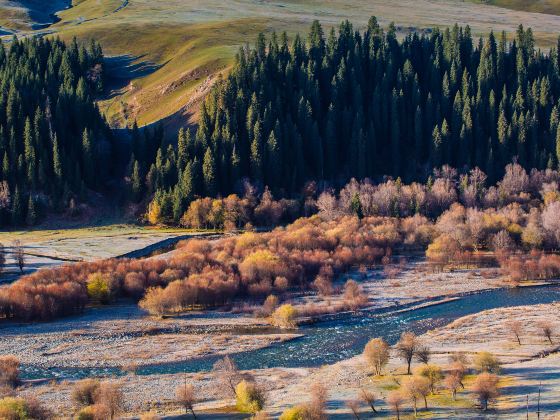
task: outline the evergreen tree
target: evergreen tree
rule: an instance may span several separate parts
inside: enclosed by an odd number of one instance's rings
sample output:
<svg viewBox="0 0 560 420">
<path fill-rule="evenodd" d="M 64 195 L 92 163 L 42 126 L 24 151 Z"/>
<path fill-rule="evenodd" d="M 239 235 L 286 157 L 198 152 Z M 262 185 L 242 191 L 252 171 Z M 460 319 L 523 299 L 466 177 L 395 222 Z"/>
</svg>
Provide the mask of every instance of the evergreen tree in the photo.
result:
<svg viewBox="0 0 560 420">
<path fill-rule="evenodd" d="M 216 166 L 214 158 L 211 152 L 210 148 L 207 148 L 204 158 L 202 169 L 203 173 L 204 185 L 204 190 L 205 194 L 209 196 L 213 196 L 217 193 Z"/>
<path fill-rule="evenodd" d="M 32 226 L 36 224 L 37 220 L 37 213 L 36 209 L 35 202 L 32 196 L 30 195 L 29 197 L 27 209 L 26 219 L 26 223 L 28 226 Z"/>
<path fill-rule="evenodd" d="M 138 161 L 134 160 L 131 177 L 131 189 L 132 197 L 133 201 L 137 202 L 141 198 L 143 191 L 143 185 L 140 172 L 140 166 Z"/>
</svg>

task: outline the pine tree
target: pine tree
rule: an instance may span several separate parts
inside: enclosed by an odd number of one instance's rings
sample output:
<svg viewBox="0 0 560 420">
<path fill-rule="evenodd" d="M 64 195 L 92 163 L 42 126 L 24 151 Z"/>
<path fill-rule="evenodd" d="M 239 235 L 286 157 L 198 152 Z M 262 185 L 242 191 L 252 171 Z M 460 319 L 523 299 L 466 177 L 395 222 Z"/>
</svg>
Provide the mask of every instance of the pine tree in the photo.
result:
<svg viewBox="0 0 560 420">
<path fill-rule="evenodd" d="M 142 196 L 143 190 L 143 185 L 140 172 L 140 166 L 138 161 L 134 160 L 131 177 L 131 186 L 132 200 L 136 202 L 139 201 Z"/>
<path fill-rule="evenodd" d="M 36 157 L 32 130 L 31 123 L 28 117 L 25 122 L 24 133 L 24 139 L 25 161 L 27 169 L 27 180 L 29 184 L 32 189 L 36 186 Z"/>
<path fill-rule="evenodd" d="M 12 218 L 11 223 L 16 226 L 22 225 L 25 218 L 23 199 L 20 193 L 19 187 L 16 186 L 12 201 L 12 208 L 11 212 L 12 214 Z"/>
<path fill-rule="evenodd" d="M 28 226 L 32 226 L 36 224 L 38 218 L 36 209 L 35 202 L 32 196 L 30 195 L 29 197 L 27 211 L 26 219 L 26 223 Z"/>
<path fill-rule="evenodd" d="M 281 181 L 282 162 L 278 144 L 274 130 L 271 132 L 267 142 L 267 150 L 268 154 L 267 165 L 267 172 L 268 174 L 266 178 L 268 184 L 273 186 L 280 185 Z"/>
<path fill-rule="evenodd" d="M 211 148 L 207 148 L 204 158 L 202 169 L 203 173 L 204 183 L 204 190 L 206 195 L 211 196 L 215 196 L 218 190 L 217 188 L 216 171 L 216 166 L 213 155 L 210 149 Z"/>
</svg>

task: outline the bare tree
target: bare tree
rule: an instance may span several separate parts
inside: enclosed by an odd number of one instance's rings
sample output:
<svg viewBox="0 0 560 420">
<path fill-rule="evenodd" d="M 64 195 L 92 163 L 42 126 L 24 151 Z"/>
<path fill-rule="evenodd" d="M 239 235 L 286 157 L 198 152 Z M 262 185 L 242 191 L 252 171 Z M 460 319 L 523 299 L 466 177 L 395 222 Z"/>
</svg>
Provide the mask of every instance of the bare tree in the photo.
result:
<svg viewBox="0 0 560 420">
<path fill-rule="evenodd" d="M 447 389 L 451 392 L 453 400 L 455 400 L 458 389 L 462 386 L 462 378 L 454 372 L 450 372 L 445 378 L 444 380 L 444 384 Z"/>
<path fill-rule="evenodd" d="M 218 360 L 213 366 L 213 371 L 222 387 L 229 395 L 234 396 L 236 395 L 236 385 L 243 379 L 243 375 L 239 371 L 237 365 L 229 355 L 227 355 L 222 359 Z"/>
<path fill-rule="evenodd" d="M 402 392 L 398 390 L 393 390 L 395 391 L 390 392 L 387 398 L 387 402 L 388 404 L 395 413 L 397 417 L 397 420 L 400 420 L 400 412 L 405 399 Z"/>
<path fill-rule="evenodd" d="M 362 387 L 360 395 L 362 399 L 371 409 L 373 413 L 377 413 L 377 411 L 375 407 L 376 398 L 374 393 L 363 388 Z"/>
<path fill-rule="evenodd" d="M 407 374 L 411 375 L 411 366 L 412 360 L 416 353 L 420 345 L 419 341 L 417 337 L 414 333 L 410 332 L 404 332 L 401 336 L 400 340 L 397 344 L 397 350 L 402 359 L 407 363 Z"/>
<path fill-rule="evenodd" d="M 359 414 L 360 406 L 360 401 L 358 400 L 351 400 L 346 402 L 346 406 L 351 410 L 356 420 L 360 420 Z"/>
<path fill-rule="evenodd" d="M 197 419 L 196 415 L 194 411 L 194 404 L 196 403 L 196 399 L 194 387 L 192 384 L 187 384 L 185 380 L 185 384 L 179 386 L 176 390 L 176 397 L 177 401 L 185 410 L 185 414 L 189 414 L 189 410 L 192 414 L 194 419 Z"/>
<path fill-rule="evenodd" d="M 363 355 L 369 365 L 373 368 L 376 375 L 382 375 L 383 367 L 389 362 L 389 345 L 381 338 L 376 338 L 369 341 L 365 346 Z"/>
<path fill-rule="evenodd" d="M 539 324 L 539 327 L 541 331 L 543 336 L 548 339 L 549 343 L 553 345 L 552 337 L 554 333 L 553 325 L 549 322 L 546 321 Z"/>
<path fill-rule="evenodd" d="M 12 245 L 13 255 L 15 261 L 20 270 L 21 274 L 22 273 L 25 266 L 25 258 L 24 249 L 22 244 L 20 240 L 15 240 Z"/>
<path fill-rule="evenodd" d="M 516 320 L 511 320 L 506 323 L 506 327 L 512 334 L 516 339 L 516 340 L 520 346 L 521 345 L 520 336 L 522 332 L 523 328 L 522 324 L 520 321 Z"/>
<path fill-rule="evenodd" d="M 430 360 L 431 356 L 431 352 L 428 346 L 421 345 L 416 352 L 415 357 L 417 361 L 421 363 L 428 364 Z"/>
<path fill-rule="evenodd" d="M 496 375 L 486 372 L 484 372 L 478 375 L 473 386 L 473 391 L 477 396 L 480 402 L 482 409 L 486 411 L 488 408 L 489 403 L 499 395 L 498 386 L 498 378 Z"/>
</svg>

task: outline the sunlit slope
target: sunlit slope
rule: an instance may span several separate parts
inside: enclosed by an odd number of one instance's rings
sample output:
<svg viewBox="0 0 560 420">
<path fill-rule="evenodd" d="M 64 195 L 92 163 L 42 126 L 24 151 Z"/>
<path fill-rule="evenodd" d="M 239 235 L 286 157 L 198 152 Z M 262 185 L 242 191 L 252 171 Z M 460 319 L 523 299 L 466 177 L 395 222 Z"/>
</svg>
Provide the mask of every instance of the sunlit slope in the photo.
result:
<svg viewBox="0 0 560 420">
<path fill-rule="evenodd" d="M 560 0 L 470 0 L 479 3 L 484 3 L 506 8 L 517 10 L 558 15 L 560 14 Z"/>
<path fill-rule="evenodd" d="M 420 28 L 451 25 L 455 23 L 471 25 L 475 34 L 485 34 L 491 29 L 513 33 L 520 22 L 533 28 L 541 46 L 553 45 L 560 30 L 560 17 L 552 15 L 541 15 L 459 0 L 321 0 L 275 0 L 159 0 L 75 0 L 73 8 L 58 13 L 61 21 L 49 28 L 67 40 L 76 35 L 83 40 L 93 37 L 101 41 L 107 54 L 122 57 L 109 63 L 121 80 L 113 84 L 114 93 L 100 105 L 115 126 L 130 125 L 135 118 L 142 126 L 166 117 L 180 124 L 198 108 L 198 101 L 206 92 L 218 74 L 227 71 L 239 46 L 253 41 L 259 31 L 270 31 L 306 32 L 314 19 L 319 19 L 327 29 L 346 18 L 362 29 L 371 15 L 377 15 L 384 26 L 394 20 L 401 33 Z"/>
</svg>

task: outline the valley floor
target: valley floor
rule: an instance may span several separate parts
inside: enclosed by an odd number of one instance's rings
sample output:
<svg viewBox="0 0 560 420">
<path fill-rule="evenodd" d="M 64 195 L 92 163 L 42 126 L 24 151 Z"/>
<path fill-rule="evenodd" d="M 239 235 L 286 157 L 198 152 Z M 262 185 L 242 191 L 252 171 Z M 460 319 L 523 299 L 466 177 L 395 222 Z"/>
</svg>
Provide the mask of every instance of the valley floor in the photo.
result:
<svg viewBox="0 0 560 420">
<path fill-rule="evenodd" d="M 17 325 L 7 324 L 1 326 L 0 354 L 17 354 L 28 373 L 39 377 L 50 369 L 51 377 L 63 376 L 57 381 L 26 381 L 22 392 L 35 395 L 63 417 L 74 413 L 70 396 L 74 381 L 71 373 L 87 369 L 98 375 L 116 375 L 124 389 L 128 416 L 152 410 L 171 416 L 181 414 L 174 402 L 175 389 L 186 380 L 194 384 L 202 400 L 196 408 L 208 419 L 241 418 L 233 410 L 234 401 L 217 389 L 214 374 L 209 371 L 211 363 L 199 373 L 165 373 L 143 372 L 142 367 L 177 362 L 193 361 L 262 348 L 296 338 L 305 330 L 289 332 L 270 329 L 264 320 L 245 314 L 218 312 L 195 313 L 161 320 L 148 317 L 132 303 L 123 303 L 116 306 L 90 308 L 82 315 L 44 324 Z M 505 363 L 502 376 L 502 395 L 487 418 L 524 418 L 526 395 L 530 394 L 530 409 L 535 412 L 535 395 L 541 382 L 541 418 L 551 418 L 560 410 L 556 396 L 560 388 L 559 354 L 540 358 L 541 352 L 557 350 L 558 342 L 551 346 L 539 335 L 537 326 L 541 320 L 552 320 L 560 330 L 559 303 L 489 310 L 460 318 L 446 326 L 436 328 L 421 337 L 432 350 L 432 362 L 446 367 L 450 352 L 464 352 L 470 355 L 483 350 L 494 352 Z M 381 418 L 393 417 L 384 400 L 390 390 L 395 389 L 404 372 L 402 361 L 393 354 L 385 377 L 371 377 L 361 355 L 320 367 L 255 369 L 249 372 L 268 390 L 267 409 L 274 417 L 291 405 L 307 401 L 311 385 L 316 382 L 324 383 L 329 390 L 329 418 L 350 418 L 346 402 L 357 399 L 362 386 L 375 391 L 380 400 Z M 453 272 L 433 273 L 422 258 L 412 258 L 397 271 L 375 270 L 366 274 L 354 273 L 368 295 L 370 309 L 390 308 L 408 310 L 458 297 L 462 294 L 507 286 L 495 269 L 466 269 Z M 430 410 L 421 414 L 425 418 L 477 418 L 481 415 L 467 382 L 467 390 L 461 392 L 457 401 L 452 401 L 447 391 L 441 390 L 429 399 Z M 506 323 L 512 319 L 521 320 L 524 326 L 521 347 L 513 340 Z M 292 300 L 295 305 L 312 302 L 317 305 L 328 304 L 311 295 L 295 295 Z M 369 414 L 363 408 L 364 419 Z"/>
<path fill-rule="evenodd" d="M 168 229 L 148 228 L 132 225 L 120 224 L 79 228 L 47 229 L 38 230 L 18 231 L 0 233 L 0 243 L 4 245 L 7 255 L 7 263 L 4 271 L 0 273 L 0 284 L 15 281 L 21 274 L 11 255 L 12 248 L 14 241 L 20 241 L 26 256 L 23 274 L 29 274 L 39 269 L 69 263 L 117 257 L 136 251 L 143 250 L 165 241 L 172 241 L 176 238 L 185 238 L 202 233 L 181 229 Z"/>
</svg>

